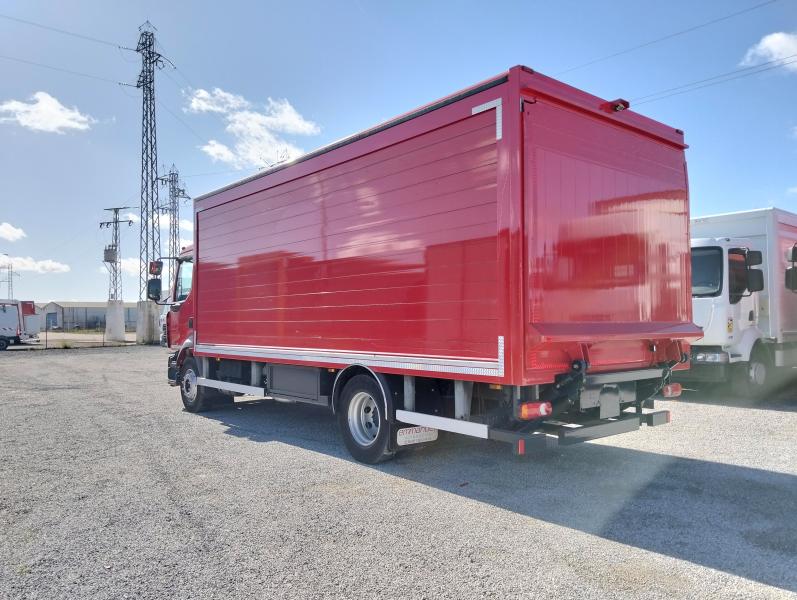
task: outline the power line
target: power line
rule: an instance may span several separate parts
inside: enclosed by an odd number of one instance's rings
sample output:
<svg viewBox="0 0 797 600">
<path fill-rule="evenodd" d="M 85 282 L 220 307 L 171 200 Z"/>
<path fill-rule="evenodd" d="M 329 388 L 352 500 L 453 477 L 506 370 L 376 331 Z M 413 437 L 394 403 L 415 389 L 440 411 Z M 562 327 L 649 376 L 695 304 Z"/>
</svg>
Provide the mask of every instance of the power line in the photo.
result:
<svg viewBox="0 0 797 600">
<path fill-rule="evenodd" d="M 646 47 L 686 34 L 755 10 L 779 1 L 780 0 L 768 0 L 761 3 L 742 10 L 681 30 L 617 52 L 603 56 L 558 72 L 553 74 L 557 76 L 623 55 L 627 54 Z"/>
<path fill-rule="evenodd" d="M 158 99 L 156 101 L 160 107 L 164 109 L 168 113 L 176 120 L 180 123 L 198 139 L 203 144 L 207 143 L 207 139 L 202 136 L 194 129 L 189 125 L 181 118 Z"/>
<path fill-rule="evenodd" d="M 797 57 L 797 53 L 785 57 L 764 62 L 759 64 L 730 71 L 711 77 L 706 78 L 670 88 L 664 89 L 657 92 L 638 97 L 630 101 L 636 104 L 641 103 L 640 101 L 667 93 L 679 90 L 703 83 L 749 71 L 769 70 L 760 68 L 774 64 L 774 68 L 790 64 L 789 62 L 781 63 L 790 59 Z M 756 73 L 750 73 L 751 75 Z"/>
<path fill-rule="evenodd" d="M 35 66 L 82 77 L 102 81 L 119 85 L 131 85 L 125 83 L 100 76 L 76 71 L 55 66 L 19 58 L 5 55 L 0 55 L 0 59 L 7 60 L 29 65 Z"/>
<path fill-rule="evenodd" d="M 76 71 L 55 66 L 4 55 L 0 55 L 0 59 L 7 60 L 60 72 L 76 76 L 82 77 L 126 87 L 137 87 L 134 85 L 91 74 Z M 194 135 L 200 142 L 205 143 L 207 140 L 202 136 L 159 99 L 156 99 L 157 103 L 168 113 Z"/>
<path fill-rule="evenodd" d="M 181 69 L 176 65 L 174 65 L 170 60 L 171 65 L 174 69 L 184 80 L 188 84 L 190 88 L 197 89 L 197 88 Z M 163 52 L 168 54 L 168 52 L 159 40 L 156 40 L 156 45 L 160 47 Z M 174 82 L 176 85 L 178 83 Z"/>
<path fill-rule="evenodd" d="M 31 26 L 84 40 L 122 49 L 130 49 L 122 47 L 120 44 L 79 33 L 73 32 L 48 25 L 4 14 L 0 14 L 0 18 Z"/>
<path fill-rule="evenodd" d="M 746 77 L 752 76 L 764 72 L 797 63 L 797 58 L 792 60 L 751 71 L 747 69 L 742 69 L 730 72 L 723 75 L 708 78 L 666 90 L 643 97 L 648 99 L 634 103 L 636 106 L 657 101 L 674 96 L 679 95 Z M 681 90 L 668 93 L 666 92 L 671 90 Z M 717 81 L 712 81 L 722 77 L 726 77 Z M 709 82 L 702 85 L 696 85 L 704 82 Z M 791 57 L 797 57 L 795 54 Z M 769 63 L 763 63 L 761 66 Z M 727 76 L 735 74 L 735 76 Z"/>
</svg>

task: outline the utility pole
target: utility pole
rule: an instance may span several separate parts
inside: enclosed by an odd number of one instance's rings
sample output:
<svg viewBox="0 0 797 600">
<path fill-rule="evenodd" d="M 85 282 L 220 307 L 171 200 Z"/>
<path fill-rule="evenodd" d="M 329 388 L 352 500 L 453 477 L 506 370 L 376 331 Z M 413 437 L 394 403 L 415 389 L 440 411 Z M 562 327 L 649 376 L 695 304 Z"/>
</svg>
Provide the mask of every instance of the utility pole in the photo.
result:
<svg viewBox="0 0 797 600">
<path fill-rule="evenodd" d="M 136 50 L 142 57 L 142 67 L 136 86 L 142 90 L 141 182 L 140 199 L 140 267 L 139 300 L 146 300 L 146 290 L 148 275 L 149 262 L 158 259 L 161 253 L 160 240 L 158 191 L 157 180 L 157 149 L 155 99 L 155 69 L 163 66 L 162 56 L 155 50 L 155 29 L 148 21 L 139 28 L 140 35 Z"/>
<path fill-rule="evenodd" d="M 136 330 L 137 343 L 150 344 L 158 343 L 160 337 L 157 305 L 147 299 L 146 293 L 150 261 L 158 260 L 161 254 L 159 220 L 160 208 L 158 199 L 157 149 L 155 102 L 155 69 L 163 67 L 164 61 L 162 55 L 155 50 L 155 27 L 148 21 L 139 28 L 140 34 L 136 50 L 142 57 L 142 66 L 136 86 L 142 90 L 142 112 L 140 230 L 139 300 Z"/>
<path fill-rule="evenodd" d="M 104 248 L 103 260 L 109 272 L 109 284 L 108 301 L 105 320 L 105 340 L 125 342 L 125 321 L 122 291 L 121 264 L 120 237 L 119 224 L 126 223 L 132 227 L 133 221 L 129 219 L 120 219 L 119 215 L 120 211 L 131 207 L 125 206 L 104 209 L 112 213 L 112 219 L 100 222 L 100 229 L 107 228 L 111 230 L 112 242 Z"/>
<path fill-rule="evenodd" d="M 112 213 L 112 219 L 108 221 L 104 221 L 100 222 L 100 228 L 107 228 L 111 229 L 112 235 L 112 240 L 110 244 L 105 247 L 103 261 L 108 269 L 109 273 L 109 287 L 108 298 L 109 302 L 123 300 L 122 289 L 121 266 L 121 258 L 119 224 L 126 223 L 132 227 L 133 221 L 129 219 L 119 219 L 119 211 L 132 208 L 128 206 L 121 207 L 108 208 L 104 209 Z"/>
<path fill-rule="evenodd" d="M 179 224 L 180 216 L 180 200 L 186 200 L 191 199 L 186 193 L 184 188 L 180 186 L 179 173 L 173 164 L 168 174 L 158 178 L 162 184 L 168 186 L 169 196 L 168 204 L 161 206 L 161 213 L 168 215 L 170 225 L 169 230 L 169 238 L 167 255 L 172 258 L 179 256 L 180 249 L 180 228 Z M 171 289 L 174 279 L 176 264 L 174 260 L 168 260 L 168 286 L 164 289 Z"/>
<path fill-rule="evenodd" d="M 0 283 L 7 282 L 7 289 L 8 299 L 12 300 L 14 299 L 13 282 L 13 276 L 20 276 L 20 274 L 13 271 L 13 264 L 10 256 L 6 253 L 2 254 L 7 257 L 6 271 L 7 273 L 5 281 L 0 281 Z"/>
</svg>

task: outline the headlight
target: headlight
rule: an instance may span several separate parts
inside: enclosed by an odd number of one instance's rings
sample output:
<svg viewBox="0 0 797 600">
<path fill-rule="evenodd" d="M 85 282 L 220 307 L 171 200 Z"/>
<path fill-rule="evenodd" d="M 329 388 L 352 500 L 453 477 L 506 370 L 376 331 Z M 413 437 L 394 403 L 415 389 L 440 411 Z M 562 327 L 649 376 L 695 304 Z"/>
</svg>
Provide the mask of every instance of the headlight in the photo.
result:
<svg viewBox="0 0 797 600">
<path fill-rule="evenodd" d="M 729 363 L 729 355 L 725 352 L 698 352 L 693 355 L 692 360 L 697 363 Z"/>
</svg>

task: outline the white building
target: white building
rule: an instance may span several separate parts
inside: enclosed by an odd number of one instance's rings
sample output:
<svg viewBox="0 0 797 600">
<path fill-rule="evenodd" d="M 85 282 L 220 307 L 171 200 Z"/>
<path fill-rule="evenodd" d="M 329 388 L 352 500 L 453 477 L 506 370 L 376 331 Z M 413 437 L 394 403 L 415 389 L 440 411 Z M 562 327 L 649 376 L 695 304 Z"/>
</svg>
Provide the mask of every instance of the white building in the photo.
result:
<svg viewBox="0 0 797 600">
<path fill-rule="evenodd" d="M 43 325 L 49 329 L 58 328 L 66 330 L 77 329 L 104 329 L 107 302 L 52 301 L 48 303 L 38 305 L 43 316 Z M 124 302 L 125 330 L 134 330 L 136 325 L 136 318 L 137 304 L 133 302 Z"/>
</svg>

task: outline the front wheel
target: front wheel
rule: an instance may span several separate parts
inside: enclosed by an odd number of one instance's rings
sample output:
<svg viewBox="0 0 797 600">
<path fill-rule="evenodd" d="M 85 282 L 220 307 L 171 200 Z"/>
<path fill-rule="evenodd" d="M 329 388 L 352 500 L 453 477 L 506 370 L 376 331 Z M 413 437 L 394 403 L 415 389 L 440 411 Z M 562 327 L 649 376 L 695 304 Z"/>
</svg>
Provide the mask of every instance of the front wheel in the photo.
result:
<svg viewBox="0 0 797 600">
<path fill-rule="evenodd" d="M 0 338 L 0 351 L 6 350 L 8 348 L 9 344 L 9 343 L 8 339 L 4 338 Z"/>
<path fill-rule="evenodd" d="M 394 453 L 389 450 L 391 434 L 391 426 L 386 417 L 385 401 L 380 387 L 374 379 L 367 375 L 356 375 L 344 387 L 337 413 L 338 423 L 347 449 L 357 461 L 369 464 L 375 464 L 392 458 Z"/>
<path fill-rule="evenodd" d="M 181 367 L 179 379 L 181 396 L 184 407 L 188 412 L 197 413 L 205 411 L 224 403 L 226 397 L 214 389 L 197 385 L 199 374 L 199 370 L 196 360 L 192 357 L 185 359 Z"/>
<path fill-rule="evenodd" d="M 737 379 L 739 391 L 749 398 L 759 399 L 774 391 L 777 387 L 776 378 L 776 369 L 768 351 L 760 346 L 753 349 L 749 362 L 737 366 Z"/>
</svg>

